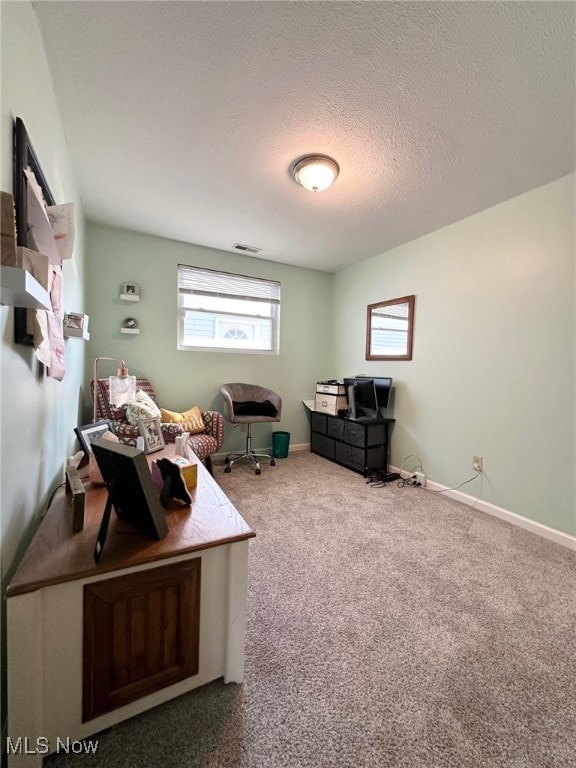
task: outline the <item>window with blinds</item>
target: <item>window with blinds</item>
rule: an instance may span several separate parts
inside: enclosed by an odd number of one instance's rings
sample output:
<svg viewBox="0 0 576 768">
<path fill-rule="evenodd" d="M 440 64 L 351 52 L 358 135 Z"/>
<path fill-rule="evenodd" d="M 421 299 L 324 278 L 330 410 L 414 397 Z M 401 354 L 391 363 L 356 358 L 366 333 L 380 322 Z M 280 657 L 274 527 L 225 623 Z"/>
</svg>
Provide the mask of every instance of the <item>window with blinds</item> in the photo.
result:
<svg viewBox="0 0 576 768">
<path fill-rule="evenodd" d="M 178 350 L 196 350 L 209 349 L 221 351 L 238 351 L 268 354 L 279 354 L 280 283 L 262 279 L 194 267 L 180 264 L 178 268 Z"/>
</svg>

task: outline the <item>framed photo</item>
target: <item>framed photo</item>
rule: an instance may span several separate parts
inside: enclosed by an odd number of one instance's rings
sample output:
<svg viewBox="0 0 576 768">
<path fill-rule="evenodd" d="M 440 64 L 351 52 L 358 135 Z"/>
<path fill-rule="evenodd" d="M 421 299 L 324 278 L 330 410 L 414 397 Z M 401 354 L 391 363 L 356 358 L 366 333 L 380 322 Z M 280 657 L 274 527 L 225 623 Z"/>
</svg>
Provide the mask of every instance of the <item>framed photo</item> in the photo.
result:
<svg viewBox="0 0 576 768">
<path fill-rule="evenodd" d="M 96 438 L 94 445 L 94 454 L 106 485 L 109 490 L 109 497 L 99 531 L 94 551 L 94 559 L 98 563 L 106 540 L 112 508 L 113 506 L 117 516 L 133 525 L 144 533 L 150 535 L 156 539 L 162 539 L 168 532 L 168 528 L 147 460 L 143 453 L 135 447 Z"/>
<path fill-rule="evenodd" d="M 84 330 L 84 326 L 86 321 L 86 315 L 78 313 L 66 313 L 64 316 L 64 327 L 77 330 Z"/>
<path fill-rule="evenodd" d="M 109 431 L 114 433 L 113 421 L 104 419 L 86 425 L 77 427 L 74 429 L 82 448 L 86 456 L 89 457 L 92 451 L 91 443 L 93 439 L 101 437 L 105 433 Z"/>
<path fill-rule="evenodd" d="M 125 295 L 138 296 L 139 294 L 139 287 L 137 284 L 130 282 L 124 283 L 122 285 L 121 293 Z"/>
<path fill-rule="evenodd" d="M 165 447 L 165 443 L 161 428 L 161 424 L 159 418 L 150 418 L 148 419 L 141 419 L 139 422 L 139 430 L 144 439 L 145 453 L 150 453 L 161 449 Z"/>
</svg>

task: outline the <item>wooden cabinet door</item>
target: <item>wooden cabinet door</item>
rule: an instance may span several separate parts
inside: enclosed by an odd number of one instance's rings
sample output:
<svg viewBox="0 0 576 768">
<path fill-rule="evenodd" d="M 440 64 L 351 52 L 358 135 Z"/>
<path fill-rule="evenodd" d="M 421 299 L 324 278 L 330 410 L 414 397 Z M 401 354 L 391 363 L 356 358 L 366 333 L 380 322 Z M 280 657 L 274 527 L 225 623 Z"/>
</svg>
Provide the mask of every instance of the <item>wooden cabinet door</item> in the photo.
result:
<svg viewBox="0 0 576 768">
<path fill-rule="evenodd" d="M 199 643 L 201 558 L 95 582 L 84 587 L 83 652 L 83 723 L 198 673 Z"/>
</svg>

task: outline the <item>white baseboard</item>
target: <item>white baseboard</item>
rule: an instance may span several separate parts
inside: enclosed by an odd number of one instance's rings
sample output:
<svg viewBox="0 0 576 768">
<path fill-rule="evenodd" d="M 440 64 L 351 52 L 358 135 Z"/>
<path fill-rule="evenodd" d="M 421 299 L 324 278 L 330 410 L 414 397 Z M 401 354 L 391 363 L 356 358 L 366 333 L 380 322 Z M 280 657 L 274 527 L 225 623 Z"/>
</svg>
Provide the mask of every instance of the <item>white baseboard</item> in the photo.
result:
<svg viewBox="0 0 576 768">
<path fill-rule="evenodd" d="M 310 449 L 310 444 L 309 442 L 307 443 L 291 445 L 289 448 L 289 453 L 299 451 L 305 451 L 303 450 L 309 451 Z"/>
<path fill-rule="evenodd" d="M 426 488 L 435 491 L 444 491 L 443 495 L 447 496 L 487 514 L 491 515 L 530 532 L 576 551 L 576 537 L 517 514 L 510 511 L 457 490 L 450 490 L 446 487 L 427 479 Z M 412 473 L 404 471 L 401 474 L 405 477 L 410 477 Z M 398 468 L 390 467 L 390 470 L 399 472 Z M 425 492 L 425 489 L 417 489 Z"/>
<path fill-rule="evenodd" d="M 427 479 L 426 487 L 432 491 L 442 491 L 444 495 L 467 505 L 477 510 L 498 518 L 504 521 L 573 550 L 576 551 L 576 537 L 517 514 L 510 511 L 457 490 L 453 490 Z M 289 445 L 289 453 L 310 449 L 310 443 Z M 213 461 L 223 463 L 227 453 L 219 453 L 212 456 Z M 262 449 L 254 449 L 258 452 L 272 454 L 272 446 Z M 410 477 L 412 473 L 402 470 L 402 477 Z M 389 466 L 390 471 L 400 472 L 399 467 Z M 416 490 L 426 492 L 425 488 Z"/>
</svg>

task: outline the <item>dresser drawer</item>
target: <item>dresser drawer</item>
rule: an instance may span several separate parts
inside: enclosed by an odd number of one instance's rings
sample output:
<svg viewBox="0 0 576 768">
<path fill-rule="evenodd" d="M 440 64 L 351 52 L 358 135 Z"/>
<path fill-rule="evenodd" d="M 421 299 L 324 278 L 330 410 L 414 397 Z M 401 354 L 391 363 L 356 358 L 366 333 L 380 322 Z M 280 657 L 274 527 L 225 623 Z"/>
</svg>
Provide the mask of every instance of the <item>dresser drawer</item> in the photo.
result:
<svg viewBox="0 0 576 768">
<path fill-rule="evenodd" d="M 343 437 L 344 441 L 349 443 L 354 446 L 362 447 L 379 445 L 385 442 L 385 428 L 383 424 L 379 423 L 372 424 L 360 423 L 356 423 L 352 421 L 346 421 Z"/>
<path fill-rule="evenodd" d="M 335 454 L 335 441 L 326 436 L 316 433 L 312 433 L 310 447 L 311 451 L 319 454 L 329 459 L 334 460 Z"/>
<path fill-rule="evenodd" d="M 335 459 L 336 461 L 359 471 L 363 471 L 364 469 L 365 451 L 346 443 L 336 443 L 335 450 Z"/>
<path fill-rule="evenodd" d="M 326 434 L 327 428 L 327 416 L 321 413 L 316 412 L 312 412 L 311 419 L 311 425 L 312 431 L 317 433 Z"/>
<path fill-rule="evenodd" d="M 345 426 L 346 422 L 342 419 L 330 418 L 327 424 L 327 432 L 328 436 L 338 440 L 342 440 L 344 435 Z"/>
</svg>

